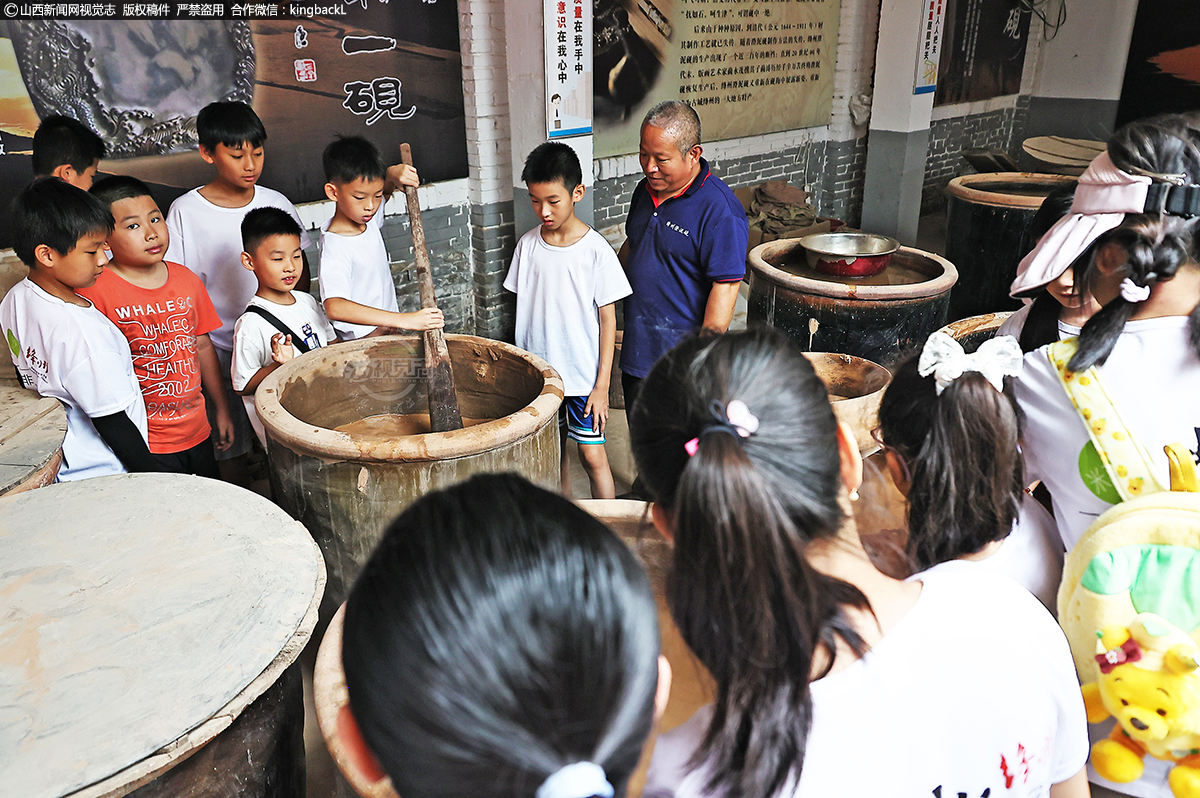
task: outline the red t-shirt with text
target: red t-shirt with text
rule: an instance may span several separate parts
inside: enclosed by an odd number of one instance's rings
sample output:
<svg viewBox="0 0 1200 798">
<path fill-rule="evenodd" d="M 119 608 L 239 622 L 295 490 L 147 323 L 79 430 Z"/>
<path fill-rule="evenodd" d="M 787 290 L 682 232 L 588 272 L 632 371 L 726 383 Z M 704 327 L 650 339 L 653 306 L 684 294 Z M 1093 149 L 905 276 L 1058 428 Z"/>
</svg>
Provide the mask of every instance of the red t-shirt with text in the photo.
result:
<svg viewBox="0 0 1200 798">
<path fill-rule="evenodd" d="M 206 416 L 197 351 L 197 336 L 219 328 L 221 322 L 204 286 L 195 274 L 181 265 L 168 262 L 168 278 L 160 288 L 148 289 L 134 285 L 109 269 L 103 271 L 93 287 L 78 290 L 116 325 L 129 342 L 134 368 L 145 401 L 150 451 L 157 454 L 175 453 L 194 447 L 209 437 L 211 429 Z"/>
</svg>

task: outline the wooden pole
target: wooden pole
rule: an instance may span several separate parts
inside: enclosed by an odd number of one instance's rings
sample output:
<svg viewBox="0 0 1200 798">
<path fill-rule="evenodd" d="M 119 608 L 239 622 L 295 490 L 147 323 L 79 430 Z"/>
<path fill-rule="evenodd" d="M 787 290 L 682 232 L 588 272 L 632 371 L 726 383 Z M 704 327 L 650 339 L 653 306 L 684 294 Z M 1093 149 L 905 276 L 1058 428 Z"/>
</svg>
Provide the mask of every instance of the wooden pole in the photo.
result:
<svg viewBox="0 0 1200 798">
<path fill-rule="evenodd" d="M 423 335 L 431 431 L 438 432 L 461 429 L 463 425 L 455 391 L 453 376 L 448 350 L 442 329 L 424 331 Z M 429 256 L 421 219 L 418 194 L 416 187 L 404 186 L 413 240 L 420 300 L 422 308 L 437 308 L 432 278 Z M 404 142 L 401 146 L 401 157 L 404 164 L 412 166 L 411 146 Z"/>
</svg>

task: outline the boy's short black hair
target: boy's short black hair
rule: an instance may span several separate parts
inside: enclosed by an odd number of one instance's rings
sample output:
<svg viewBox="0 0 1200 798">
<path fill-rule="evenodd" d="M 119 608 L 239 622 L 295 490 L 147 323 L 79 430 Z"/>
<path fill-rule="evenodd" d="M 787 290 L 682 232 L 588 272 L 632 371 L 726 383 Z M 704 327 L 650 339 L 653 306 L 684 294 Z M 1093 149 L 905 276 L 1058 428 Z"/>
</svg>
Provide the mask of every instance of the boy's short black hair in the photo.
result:
<svg viewBox="0 0 1200 798">
<path fill-rule="evenodd" d="M 75 119 L 61 115 L 51 115 L 42 120 L 33 137 L 32 150 L 32 165 L 35 177 L 49 176 L 58 166 L 69 165 L 78 172 L 82 172 L 94 165 L 106 154 L 106 145 L 99 135 Z"/>
<path fill-rule="evenodd" d="M 116 175 L 107 177 L 93 184 L 90 193 L 98 198 L 107 206 L 111 208 L 112 204 L 121 200 L 130 199 L 146 196 L 153 198 L 153 194 L 145 183 L 134 177 L 126 175 Z"/>
<path fill-rule="evenodd" d="M 213 152 L 218 144 L 223 144 L 227 147 L 237 147 L 247 143 L 254 147 L 262 145 L 267 140 L 267 133 L 260 118 L 248 104 L 238 101 L 218 101 L 205 106 L 197 115 L 196 124 L 199 143 L 209 152 Z"/>
<path fill-rule="evenodd" d="M 17 195 L 13 203 L 14 250 L 23 263 L 32 268 L 37 264 L 35 249 L 44 244 L 62 255 L 71 252 L 82 237 L 91 233 L 98 233 L 106 236 L 114 230 L 114 220 L 109 208 L 100 199 L 55 177 L 47 177 L 36 180 Z"/>
<path fill-rule="evenodd" d="M 560 182 L 568 191 L 572 191 L 583 182 L 582 168 L 578 156 L 571 147 L 561 142 L 551 141 L 539 145 L 527 156 L 520 179 L 527 184 L 540 183 Z"/>
<path fill-rule="evenodd" d="M 322 158 L 326 181 L 340 186 L 358 179 L 373 180 L 384 179 L 386 175 L 386 168 L 379 151 L 373 143 L 363 137 L 355 136 L 345 137 L 339 136 L 325 148 Z"/>
<path fill-rule="evenodd" d="M 300 226 L 287 212 L 275 207 L 262 207 L 249 211 L 245 216 L 241 225 L 242 242 L 244 251 L 252 254 L 263 241 L 273 235 L 294 235 L 299 239 L 303 238 Z"/>
</svg>

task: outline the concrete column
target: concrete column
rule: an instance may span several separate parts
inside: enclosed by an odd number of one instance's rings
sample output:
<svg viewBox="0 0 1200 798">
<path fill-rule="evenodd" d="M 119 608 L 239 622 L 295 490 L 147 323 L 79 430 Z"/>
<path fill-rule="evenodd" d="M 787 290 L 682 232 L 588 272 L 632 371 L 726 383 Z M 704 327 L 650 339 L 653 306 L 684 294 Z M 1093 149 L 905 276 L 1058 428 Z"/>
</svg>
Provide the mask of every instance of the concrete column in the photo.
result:
<svg viewBox="0 0 1200 798">
<path fill-rule="evenodd" d="M 923 8 L 923 0 L 884 0 L 881 7 L 875 66 L 875 81 L 868 138 L 868 147 L 861 227 L 865 231 L 893 236 L 906 246 L 915 243 L 920 210 L 934 93 L 913 94 Z"/>
</svg>

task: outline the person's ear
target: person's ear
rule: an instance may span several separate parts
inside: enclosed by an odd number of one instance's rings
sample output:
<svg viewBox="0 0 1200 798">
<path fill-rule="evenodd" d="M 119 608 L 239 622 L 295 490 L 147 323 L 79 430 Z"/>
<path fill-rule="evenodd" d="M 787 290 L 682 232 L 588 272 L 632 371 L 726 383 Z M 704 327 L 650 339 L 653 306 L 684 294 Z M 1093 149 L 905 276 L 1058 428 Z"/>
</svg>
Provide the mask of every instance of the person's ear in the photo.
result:
<svg viewBox="0 0 1200 798">
<path fill-rule="evenodd" d="M 584 198 L 586 191 L 585 186 L 581 183 L 575 187 L 572 193 L 572 200 L 575 204 L 579 202 Z"/>
<path fill-rule="evenodd" d="M 69 184 L 74 184 L 74 180 L 77 176 L 76 170 L 69 164 L 61 164 L 53 169 L 50 174 Z"/>
<path fill-rule="evenodd" d="M 699 143 L 688 151 L 688 155 L 694 162 L 698 163 L 701 157 L 702 153 L 702 146 Z"/>
<path fill-rule="evenodd" d="M 658 658 L 658 679 L 654 704 L 654 719 L 656 723 L 661 719 L 667 708 L 672 680 L 672 671 L 669 662 L 665 656 L 661 655 Z"/>
<path fill-rule="evenodd" d="M 54 262 L 57 254 L 50 245 L 44 244 L 37 245 L 33 252 L 35 258 L 39 264 L 46 268 L 53 268 L 55 264 Z"/>
<path fill-rule="evenodd" d="M 329 181 L 324 186 L 324 191 L 327 198 L 332 201 L 336 202 L 338 198 L 337 195 L 337 187 Z"/>
<path fill-rule="evenodd" d="M 837 429 L 837 445 L 841 464 L 840 468 L 842 480 L 848 492 L 855 492 L 863 483 L 863 462 L 852 429 L 843 422 L 838 422 Z"/>
<path fill-rule="evenodd" d="M 211 164 L 215 163 L 215 158 L 214 153 L 207 148 L 204 144 L 199 144 L 198 147 L 199 153 L 205 162 Z"/>
<path fill-rule="evenodd" d="M 650 507 L 652 521 L 655 527 L 662 536 L 669 542 L 673 543 L 674 539 L 674 520 L 666 509 L 661 503 L 653 502 Z"/>
<path fill-rule="evenodd" d="M 254 264 L 252 258 L 248 252 L 243 251 L 241 254 L 241 263 L 244 268 L 252 272 L 254 271 Z"/>
<path fill-rule="evenodd" d="M 347 765 L 371 783 L 381 781 L 387 777 L 374 754 L 369 748 L 353 715 L 349 703 L 340 708 L 337 717 L 337 731 L 348 760 Z"/>
<path fill-rule="evenodd" d="M 906 477 L 906 470 L 900 455 L 893 450 L 889 449 L 884 451 L 886 467 L 894 485 L 903 496 L 907 497 L 911 484 Z"/>
</svg>

